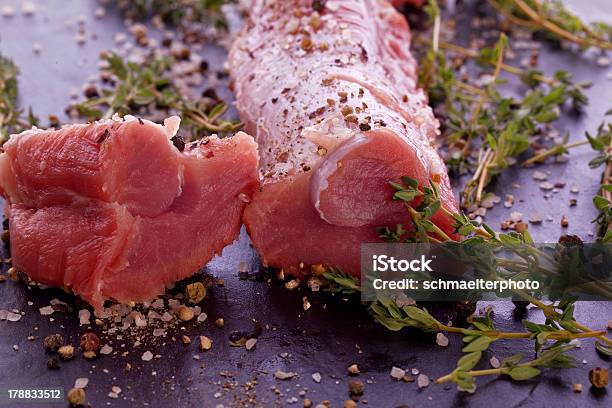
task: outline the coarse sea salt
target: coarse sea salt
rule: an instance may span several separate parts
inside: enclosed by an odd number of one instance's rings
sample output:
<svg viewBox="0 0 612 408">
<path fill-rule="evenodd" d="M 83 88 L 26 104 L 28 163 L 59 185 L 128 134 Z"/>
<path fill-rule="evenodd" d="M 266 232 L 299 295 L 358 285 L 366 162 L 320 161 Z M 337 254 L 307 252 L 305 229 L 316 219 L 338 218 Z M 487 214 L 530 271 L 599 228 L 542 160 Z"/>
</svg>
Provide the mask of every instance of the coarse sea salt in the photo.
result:
<svg viewBox="0 0 612 408">
<path fill-rule="evenodd" d="M 81 309 L 78 313 L 79 317 L 79 321 L 81 325 L 86 325 L 90 324 L 90 322 L 91 314 L 89 310 L 85 309 Z"/>
<path fill-rule="evenodd" d="M 88 378 L 84 377 L 80 378 L 75 379 L 74 388 L 85 388 L 88 384 L 89 381 Z"/>
<path fill-rule="evenodd" d="M 52 306 L 47 306 L 39 308 L 39 310 L 40 314 L 44 316 L 53 314 L 54 312 L 54 310 Z"/>
</svg>

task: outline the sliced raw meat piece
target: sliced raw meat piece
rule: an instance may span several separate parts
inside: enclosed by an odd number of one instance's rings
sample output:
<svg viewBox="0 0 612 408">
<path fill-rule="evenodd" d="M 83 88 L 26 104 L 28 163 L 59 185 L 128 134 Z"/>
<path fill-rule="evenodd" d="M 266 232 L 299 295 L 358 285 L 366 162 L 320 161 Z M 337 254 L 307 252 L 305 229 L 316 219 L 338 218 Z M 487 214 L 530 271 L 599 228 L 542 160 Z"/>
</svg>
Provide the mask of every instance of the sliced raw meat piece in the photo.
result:
<svg viewBox="0 0 612 408">
<path fill-rule="evenodd" d="M 90 125 L 74 125 L 55 131 L 30 130 L 10 139 L 3 147 L 12 168 L 16 183 L 11 202 L 20 202 L 29 207 L 37 208 L 51 204 L 66 203 L 92 198 L 110 202 L 116 201 L 126 205 L 133 215 L 155 216 L 166 210 L 180 192 L 181 186 L 180 156 L 168 140 L 168 133 L 162 126 L 149 121 L 129 120 L 100 122 Z M 170 133 L 178 124 L 171 119 L 167 125 Z"/>
<path fill-rule="evenodd" d="M 299 275 L 312 263 L 328 264 L 358 275 L 359 243 L 377 241 L 376 227 L 407 223 L 408 216 L 401 203 L 392 200 L 393 192 L 387 181 L 398 181 L 404 174 L 426 184 L 430 178 L 439 182 L 443 203 L 450 211 L 457 208 L 444 164 L 435 149 L 434 140 L 438 132 L 438 123 L 427 103 L 426 95 L 416 84 L 416 63 L 410 52 L 410 33 L 406 20 L 385 0 L 328 1 L 314 11 L 312 1 L 303 0 L 291 2 L 252 0 L 247 25 L 232 46 L 229 57 L 230 71 L 237 98 L 237 107 L 248 132 L 258 140 L 263 186 L 245 212 L 245 222 L 255 246 L 266 263 Z M 438 214 L 433 221 L 450 235 L 453 231 L 452 220 Z"/>
<path fill-rule="evenodd" d="M 69 126 L 59 131 L 30 131 L 12 137 L 4 154 L 0 155 L 0 187 L 8 201 L 12 261 L 16 268 L 27 273 L 34 281 L 69 288 L 99 309 L 109 297 L 122 302 L 147 300 L 162 292 L 166 285 L 191 275 L 237 237 L 245 204 L 259 185 L 257 174 L 258 157 L 256 145 L 251 137 L 241 132 L 229 139 L 208 138 L 188 144 L 182 153 L 169 140 L 178 129 L 178 118 L 167 119 L 163 126 L 129 117 L 125 121 L 111 120 L 88 125 Z M 101 129 L 104 137 L 95 139 Z M 36 163 L 45 163 L 43 171 Z"/>
</svg>

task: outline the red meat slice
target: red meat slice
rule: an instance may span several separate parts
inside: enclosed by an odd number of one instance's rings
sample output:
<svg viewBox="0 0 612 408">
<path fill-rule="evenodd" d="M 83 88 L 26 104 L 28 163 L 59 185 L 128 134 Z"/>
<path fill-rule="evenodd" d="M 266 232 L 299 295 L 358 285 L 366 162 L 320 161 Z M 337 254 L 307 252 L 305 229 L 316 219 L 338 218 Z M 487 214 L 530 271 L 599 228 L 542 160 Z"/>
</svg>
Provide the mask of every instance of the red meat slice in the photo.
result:
<svg viewBox="0 0 612 408">
<path fill-rule="evenodd" d="M 245 211 L 245 223 L 255 246 L 267 264 L 301 276 L 311 265 L 321 263 L 337 267 L 355 275 L 359 274 L 360 243 L 379 241 L 376 227 L 410 223 L 402 203 L 392 200 L 393 190 L 387 183 L 406 175 L 425 183 L 430 179 L 438 180 L 444 205 L 450 210 L 457 209 L 445 166 L 435 149 L 434 139 L 438 133 L 438 123 L 427 103 L 426 95 L 416 84 L 416 63 L 409 50 L 411 37 L 406 20 L 385 0 L 326 1 L 323 6 L 313 1 L 275 2 L 252 0 L 247 25 L 232 46 L 229 57 L 230 71 L 237 97 L 237 107 L 247 130 L 258 141 L 263 187 Z M 452 220 L 438 214 L 433 221 L 449 234 L 453 233 Z"/>
<path fill-rule="evenodd" d="M 12 137 L 0 158 L 0 186 L 8 203 L 13 265 L 37 282 L 70 288 L 98 308 L 109 298 L 124 302 L 148 300 L 163 291 L 164 287 L 195 272 L 237 237 L 245 204 L 258 186 L 256 145 L 251 137 L 241 132 L 231 139 L 221 140 L 213 137 L 189 144 L 180 152 L 169 139 L 178 127 L 178 118 L 167 119 L 164 127 L 129 117 L 126 121 L 114 120 L 87 125 L 74 125 L 55 131 L 32 130 Z"/>
</svg>

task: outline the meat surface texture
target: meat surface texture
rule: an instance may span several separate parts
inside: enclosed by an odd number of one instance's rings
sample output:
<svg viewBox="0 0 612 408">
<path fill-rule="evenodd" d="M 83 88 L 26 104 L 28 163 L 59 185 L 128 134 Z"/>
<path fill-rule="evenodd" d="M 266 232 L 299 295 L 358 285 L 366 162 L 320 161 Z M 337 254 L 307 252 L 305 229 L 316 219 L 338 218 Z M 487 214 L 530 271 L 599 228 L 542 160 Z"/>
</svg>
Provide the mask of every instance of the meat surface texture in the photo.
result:
<svg viewBox="0 0 612 408">
<path fill-rule="evenodd" d="M 0 156 L 0 188 L 7 201 L 13 266 L 37 282 L 71 289 L 98 309 L 110 298 L 123 302 L 148 300 L 163 292 L 166 285 L 193 274 L 239 235 L 243 208 L 259 184 L 257 173 L 258 157 L 256 145 L 251 137 L 241 132 L 229 139 L 208 138 L 186 145 L 181 153 L 170 139 L 176 132 L 180 120 L 176 116 L 165 120 L 164 126 L 127 116 L 122 120 L 114 119 L 87 125 L 71 125 L 58 130 L 31 130 L 11 137 Z"/>
<path fill-rule="evenodd" d="M 439 182 L 443 204 L 450 210 L 457 209 L 445 166 L 435 148 L 434 140 L 438 132 L 438 123 L 427 103 L 426 94 L 416 85 L 417 65 L 410 51 L 411 35 L 406 20 L 385 0 L 329 0 L 325 2 L 252 0 L 247 24 L 232 46 L 229 61 L 233 85 L 237 96 L 237 107 L 248 133 L 253 134 L 259 145 L 262 187 L 245 210 L 245 223 L 255 246 L 265 263 L 299 276 L 309 273 L 309 265 L 322 264 L 338 267 L 354 275 L 359 275 L 360 243 L 379 241 L 376 227 L 409 224 L 407 212 L 401 203 L 392 199 L 393 191 L 388 183 L 406 175 L 425 183 L 432 179 Z M 451 220 L 442 215 L 436 215 L 433 221 L 450 235 L 453 231 Z"/>
</svg>

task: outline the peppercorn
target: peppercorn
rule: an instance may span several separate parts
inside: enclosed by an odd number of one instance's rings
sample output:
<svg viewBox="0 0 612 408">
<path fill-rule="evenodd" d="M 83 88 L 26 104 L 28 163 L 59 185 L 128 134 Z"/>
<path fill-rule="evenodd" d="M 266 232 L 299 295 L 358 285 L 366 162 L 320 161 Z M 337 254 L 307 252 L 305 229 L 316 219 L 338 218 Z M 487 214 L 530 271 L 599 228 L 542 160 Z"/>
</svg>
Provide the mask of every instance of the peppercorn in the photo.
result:
<svg viewBox="0 0 612 408">
<path fill-rule="evenodd" d="M 88 99 L 94 98 L 99 96 L 99 93 L 97 87 L 93 84 L 89 84 L 91 85 L 86 86 L 84 90 L 84 96 Z"/>
<path fill-rule="evenodd" d="M 364 385 L 362 381 L 360 380 L 351 380 L 348 385 L 350 394 L 353 395 L 359 395 L 363 394 L 364 389 Z"/>
<path fill-rule="evenodd" d="M 57 359 L 55 358 L 49 358 L 47 361 L 47 368 L 51 370 L 59 369 L 60 367 Z"/>
<path fill-rule="evenodd" d="M 200 336 L 200 347 L 202 351 L 206 351 L 211 349 L 212 347 L 212 340 L 209 338 L 205 336 Z"/>
<path fill-rule="evenodd" d="M 100 347 L 100 339 L 95 333 L 91 332 L 87 332 L 81 336 L 80 347 L 83 352 L 94 352 L 94 353 L 98 351 Z"/>
<path fill-rule="evenodd" d="M 84 404 L 86 399 L 86 395 L 85 391 L 81 388 L 72 388 L 67 394 L 67 399 L 69 403 L 73 406 L 77 406 L 82 405 Z"/>
<path fill-rule="evenodd" d="M 185 295 L 187 300 L 192 304 L 196 304 L 202 301 L 206 296 L 206 287 L 200 282 L 196 282 L 186 286 Z"/>
<path fill-rule="evenodd" d="M 596 367 L 589 371 L 589 380 L 594 387 L 600 389 L 607 387 L 609 380 L 609 370 L 605 368 L 600 367 Z"/>
<path fill-rule="evenodd" d="M 349 375 L 357 375 L 361 372 L 360 371 L 357 364 L 353 364 L 349 366 L 347 370 L 348 370 Z"/>
<path fill-rule="evenodd" d="M 185 147 L 185 143 L 183 139 L 180 135 L 175 135 L 170 139 L 174 146 L 181 152 L 183 151 Z"/>
<path fill-rule="evenodd" d="M 188 307 L 183 306 L 179 309 L 178 313 L 179 317 L 182 321 L 188 321 L 194 318 L 194 313 L 192 309 Z"/>
<path fill-rule="evenodd" d="M 345 400 L 343 404 L 343 408 L 355 408 L 357 407 L 357 403 L 355 401 L 351 400 Z"/>
<path fill-rule="evenodd" d="M 49 335 L 45 337 L 43 341 L 43 345 L 46 350 L 54 352 L 58 350 L 60 347 L 64 345 L 64 341 L 63 337 L 59 334 L 52 334 L 54 335 Z"/>
<path fill-rule="evenodd" d="M 74 347 L 71 345 L 67 345 L 60 347 L 57 352 L 60 357 L 64 360 L 68 360 L 73 358 L 74 356 Z"/>
<path fill-rule="evenodd" d="M 321 12 L 324 10 L 326 2 L 326 0 L 313 0 L 312 3 L 312 8 L 314 11 Z"/>
<path fill-rule="evenodd" d="M 520 300 L 512 300 L 513 303 L 516 309 L 522 310 L 524 311 L 530 303 L 531 302 Z"/>
</svg>

